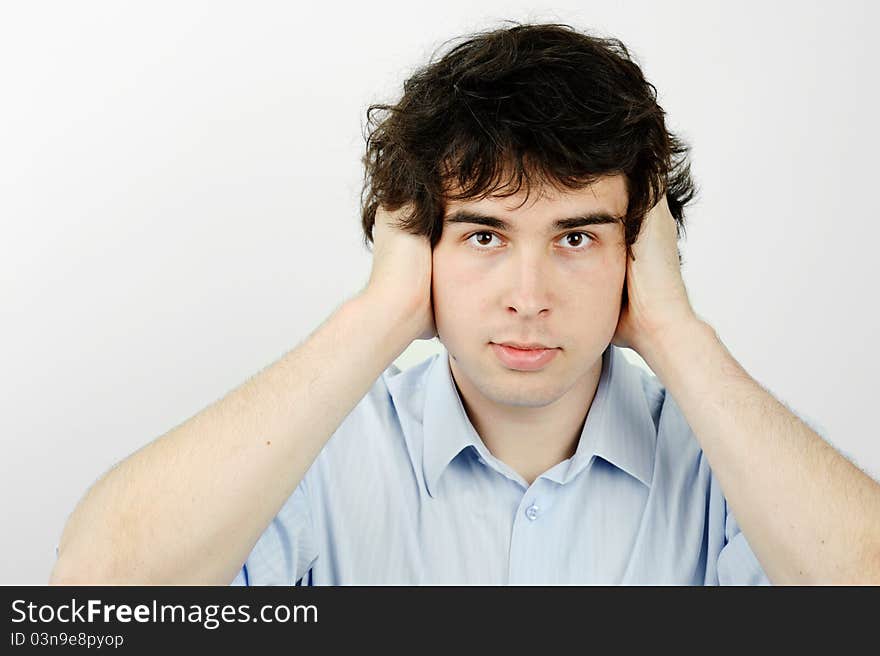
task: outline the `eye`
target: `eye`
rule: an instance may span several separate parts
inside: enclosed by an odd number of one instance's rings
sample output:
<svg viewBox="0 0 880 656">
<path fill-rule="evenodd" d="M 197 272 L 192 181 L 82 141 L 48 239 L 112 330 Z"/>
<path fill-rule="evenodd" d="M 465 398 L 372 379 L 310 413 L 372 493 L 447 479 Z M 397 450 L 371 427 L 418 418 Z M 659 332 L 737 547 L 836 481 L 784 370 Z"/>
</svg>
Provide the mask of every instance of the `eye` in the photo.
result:
<svg viewBox="0 0 880 656">
<path fill-rule="evenodd" d="M 563 236 L 562 239 L 566 239 L 573 236 L 580 236 L 584 238 L 578 240 L 576 247 L 569 250 L 584 250 L 588 247 L 582 244 L 591 242 L 595 241 L 592 235 L 588 233 L 582 232 L 570 232 Z"/>
<path fill-rule="evenodd" d="M 579 231 L 567 233 L 560 238 L 562 240 L 575 236 L 581 237 L 572 248 L 567 248 L 564 250 L 581 251 L 586 250 L 590 247 L 582 244 L 595 241 L 594 237 L 588 233 Z M 475 237 L 484 236 L 490 236 L 489 244 L 492 237 L 498 237 L 494 232 L 486 231 L 473 232 L 465 238 L 466 242 L 470 244 L 478 243 L 471 240 Z M 488 251 L 493 249 L 489 247 L 484 241 L 481 246 L 471 246 L 477 250 Z"/>
<path fill-rule="evenodd" d="M 496 237 L 495 233 L 490 232 L 486 231 L 481 231 L 473 233 L 466 238 L 466 242 L 470 244 L 475 244 L 476 242 L 472 241 L 473 237 L 485 236 Z M 476 250 L 490 250 L 487 248 L 481 247 L 487 245 L 484 243 L 480 246 L 476 247 Z"/>
</svg>

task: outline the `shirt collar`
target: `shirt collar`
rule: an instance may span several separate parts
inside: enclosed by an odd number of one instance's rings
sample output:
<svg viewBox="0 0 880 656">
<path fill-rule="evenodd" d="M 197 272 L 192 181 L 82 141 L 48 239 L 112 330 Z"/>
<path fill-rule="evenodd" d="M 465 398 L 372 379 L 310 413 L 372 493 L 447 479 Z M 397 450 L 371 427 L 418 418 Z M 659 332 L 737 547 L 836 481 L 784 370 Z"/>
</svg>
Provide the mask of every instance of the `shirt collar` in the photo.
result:
<svg viewBox="0 0 880 656">
<path fill-rule="evenodd" d="M 627 361 L 620 348 L 610 343 L 603 354 L 599 383 L 584 424 L 575 454 L 568 461 L 568 467 L 554 467 L 542 476 L 563 485 L 575 478 L 592 460 L 593 455 L 597 455 L 650 487 L 652 479 L 656 441 L 656 428 L 646 400 L 640 368 Z M 432 363 L 427 373 L 423 419 L 423 470 L 428 493 L 433 497 L 437 496 L 439 479 L 451 461 L 463 450 L 470 446 L 487 459 L 492 458 L 466 413 L 449 367 L 448 353 L 444 350 Z"/>
</svg>

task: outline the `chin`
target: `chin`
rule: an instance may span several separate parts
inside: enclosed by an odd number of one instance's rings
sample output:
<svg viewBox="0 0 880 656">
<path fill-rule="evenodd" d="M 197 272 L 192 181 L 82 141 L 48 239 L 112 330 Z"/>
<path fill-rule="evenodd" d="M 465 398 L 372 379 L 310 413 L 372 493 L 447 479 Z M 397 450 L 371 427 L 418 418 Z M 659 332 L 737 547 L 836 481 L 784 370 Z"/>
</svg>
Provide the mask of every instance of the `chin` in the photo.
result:
<svg viewBox="0 0 880 656">
<path fill-rule="evenodd" d="M 467 376 L 470 385 L 478 390 L 482 396 L 497 404 L 515 407 L 544 407 L 552 404 L 561 398 L 572 386 L 574 381 L 565 382 L 566 373 L 560 362 L 560 355 L 544 369 L 536 371 L 522 371 L 508 368 L 500 363 L 487 344 L 486 348 L 489 352 L 488 358 L 479 360 L 476 365 L 465 363 L 460 359 L 455 359 L 456 366 L 463 376 Z"/>
</svg>

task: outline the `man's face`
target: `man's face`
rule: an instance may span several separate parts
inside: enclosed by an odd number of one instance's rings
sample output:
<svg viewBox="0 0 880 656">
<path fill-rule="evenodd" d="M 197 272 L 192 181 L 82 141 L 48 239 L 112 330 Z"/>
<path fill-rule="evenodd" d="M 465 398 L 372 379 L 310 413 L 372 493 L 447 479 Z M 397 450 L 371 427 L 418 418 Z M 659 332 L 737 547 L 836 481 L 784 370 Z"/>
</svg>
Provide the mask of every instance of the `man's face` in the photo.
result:
<svg viewBox="0 0 880 656">
<path fill-rule="evenodd" d="M 551 404 L 569 391 L 586 374 L 601 365 L 601 356 L 613 337 L 619 317 L 626 267 L 623 226 L 618 222 L 562 227 L 554 225 L 557 221 L 596 214 L 624 217 L 628 201 L 623 175 L 607 176 L 579 191 L 534 190 L 527 203 L 516 209 L 525 196 L 525 191 L 507 198 L 490 197 L 475 201 L 447 201 L 442 236 L 433 251 L 433 305 L 438 336 L 448 351 L 457 382 L 465 377 L 468 389 L 475 389 L 486 399 L 501 405 L 539 407 Z M 553 359 L 540 369 L 528 371 L 503 363 L 492 344 L 510 341 L 525 343 L 535 342 L 559 349 Z M 507 229 L 466 222 L 449 222 L 462 212 L 496 218 L 511 225 Z"/>
</svg>

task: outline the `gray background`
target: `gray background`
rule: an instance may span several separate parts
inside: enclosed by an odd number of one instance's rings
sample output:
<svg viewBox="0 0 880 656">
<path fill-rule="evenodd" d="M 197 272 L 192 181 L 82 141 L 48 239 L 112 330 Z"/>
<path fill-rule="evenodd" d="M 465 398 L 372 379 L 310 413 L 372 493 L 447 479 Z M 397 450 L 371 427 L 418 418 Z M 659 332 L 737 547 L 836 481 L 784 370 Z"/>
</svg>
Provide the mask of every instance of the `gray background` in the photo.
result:
<svg viewBox="0 0 880 656">
<path fill-rule="evenodd" d="M 693 304 L 749 372 L 874 478 L 880 473 L 880 447 L 871 418 L 876 395 L 878 242 L 877 181 L 877 3 L 864 2 L 787 2 L 540 3 L 504 2 L 374 2 L 362 5 L 282 3 L 4 3 L 0 9 L 0 353 L 2 540 L 0 544 L 0 584 L 45 584 L 65 521 L 88 487 L 111 466 L 219 398 L 293 347 L 367 280 L 372 256 L 362 247 L 357 204 L 361 181 L 362 127 L 367 104 L 397 99 L 403 80 L 445 39 L 511 19 L 559 21 L 624 40 L 657 90 L 671 127 L 689 141 L 701 197 L 690 211 L 684 274 Z M 404 367 L 441 348 L 436 341 L 415 343 L 398 361 Z"/>
</svg>

